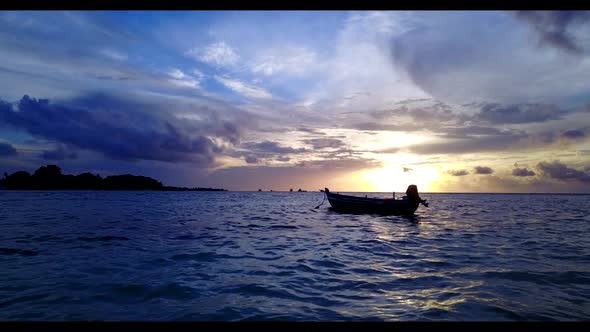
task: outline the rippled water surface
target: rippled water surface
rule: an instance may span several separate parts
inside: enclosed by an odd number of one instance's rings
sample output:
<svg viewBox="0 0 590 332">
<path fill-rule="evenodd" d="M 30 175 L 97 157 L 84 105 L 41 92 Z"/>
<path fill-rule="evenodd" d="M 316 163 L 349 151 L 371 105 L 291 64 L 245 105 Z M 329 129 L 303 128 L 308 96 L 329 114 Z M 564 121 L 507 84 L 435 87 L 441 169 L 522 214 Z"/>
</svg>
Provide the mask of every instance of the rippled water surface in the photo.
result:
<svg viewBox="0 0 590 332">
<path fill-rule="evenodd" d="M 383 320 L 590 320 L 590 196 L 576 195 L 421 194 L 430 201 L 430 208 L 420 207 L 413 218 L 341 214 L 331 211 L 327 200 L 316 212 L 311 209 L 322 201 L 323 193 L 158 192 L 24 192 L 2 191 L 0 197 L 0 320 L 293 320 L 316 321 Z"/>
</svg>

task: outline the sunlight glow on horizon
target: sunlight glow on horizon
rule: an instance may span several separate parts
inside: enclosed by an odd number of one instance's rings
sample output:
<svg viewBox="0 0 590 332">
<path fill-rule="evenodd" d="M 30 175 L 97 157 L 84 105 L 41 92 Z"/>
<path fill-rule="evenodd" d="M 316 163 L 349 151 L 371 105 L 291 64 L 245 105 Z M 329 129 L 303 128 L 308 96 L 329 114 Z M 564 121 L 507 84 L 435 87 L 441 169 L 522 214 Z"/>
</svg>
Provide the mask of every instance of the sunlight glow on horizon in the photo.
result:
<svg viewBox="0 0 590 332">
<path fill-rule="evenodd" d="M 397 192 L 404 193 L 408 186 L 412 184 L 416 184 L 420 192 L 435 191 L 434 182 L 439 179 L 441 175 L 437 169 L 428 165 L 420 165 L 413 168 L 413 171 L 405 172 L 402 167 L 390 165 L 382 168 L 362 172 L 362 179 L 367 185 L 367 191 L 386 192 Z"/>
</svg>

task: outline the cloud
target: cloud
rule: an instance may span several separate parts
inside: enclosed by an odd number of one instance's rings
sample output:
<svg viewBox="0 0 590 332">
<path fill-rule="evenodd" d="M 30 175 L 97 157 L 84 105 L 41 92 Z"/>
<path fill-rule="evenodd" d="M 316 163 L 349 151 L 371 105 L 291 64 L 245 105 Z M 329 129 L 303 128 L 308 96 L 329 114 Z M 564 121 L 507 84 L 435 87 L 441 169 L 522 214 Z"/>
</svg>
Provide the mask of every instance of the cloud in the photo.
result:
<svg viewBox="0 0 590 332">
<path fill-rule="evenodd" d="M 535 31 L 539 34 L 541 43 L 546 44 L 573 54 L 580 54 L 584 53 L 584 46 L 575 36 L 572 32 L 576 26 L 590 23 L 590 12 L 586 11 L 519 11 L 515 13 L 517 18 L 531 25 Z"/>
<path fill-rule="evenodd" d="M 333 170 L 340 170 L 357 171 L 363 169 L 374 168 L 381 167 L 383 163 L 377 160 L 361 158 L 339 158 L 337 159 L 306 160 L 297 163 L 296 167 L 313 168 L 317 168 Z"/>
<path fill-rule="evenodd" d="M 446 173 L 449 174 L 453 176 L 464 176 L 470 174 L 465 170 L 450 170 Z"/>
<path fill-rule="evenodd" d="M 309 152 L 309 150 L 302 148 L 296 148 L 281 146 L 276 142 L 266 141 L 256 143 L 245 143 L 241 146 L 254 152 L 270 153 L 275 154 L 297 154 Z"/>
<path fill-rule="evenodd" d="M 417 154 L 425 155 L 436 154 L 458 154 L 490 152 L 512 150 L 524 150 L 528 151 L 551 148 L 562 149 L 586 137 L 585 130 L 563 131 L 547 131 L 528 133 L 524 131 L 510 130 L 504 130 L 496 135 L 459 136 L 457 135 L 453 136 L 449 135 L 445 136 L 446 140 L 442 142 L 428 143 L 413 145 L 403 148 L 384 149 L 380 152 L 395 152 L 403 150 Z"/>
<path fill-rule="evenodd" d="M 216 76 L 215 78 L 221 83 L 228 88 L 247 97 L 259 99 L 269 99 L 273 97 L 269 92 L 262 88 L 256 87 L 235 79 L 231 79 L 224 77 Z"/>
<path fill-rule="evenodd" d="M 224 142 L 231 144 L 237 141 L 241 132 L 238 126 L 219 117 L 208 118 L 202 114 L 204 120 L 200 121 L 175 118 L 170 110 L 174 104 L 164 104 L 146 100 L 139 102 L 132 96 L 124 97 L 105 94 L 94 94 L 62 102 L 52 103 L 45 99 L 36 99 L 25 96 L 19 101 L 15 111 L 9 103 L 0 101 L 0 124 L 27 131 L 32 135 L 68 145 L 101 153 L 107 158 L 132 161 L 137 160 L 151 160 L 169 162 L 186 161 L 198 166 L 208 166 L 214 163 L 215 156 L 225 150 Z"/>
<path fill-rule="evenodd" d="M 16 149 L 10 144 L 8 143 L 4 143 L 0 142 L 0 156 L 14 156 L 18 155 L 18 153 Z"/>
<path fill-rule="evenodd" d="M 69 152 L 61 145 L 54 150 L 46 150 L 41 153 L 41 157 L 46 160 L 58 160 L 73 159 L 77 159 L 78 157 L 77 153 L 75 152 Z"/>
<path fill-rule="evenodd" d="M 538 162 L 537 167 L 543 176 L 558 180 L 565 181 L 573 181 L 590 182 L 590 173 L 571 168 L 567 166 L 559 161 L 555 161 L 551 162 Z"/>
<path fill-rule="evenodd" d="M 266 76 L 281 74 L 293 75 L 297 76 L 307 73 L 316 60 L 316 53 L 304 47 L 276 47 L 260 54 L 251 66 L 251 71 L 255 74 L 262 74 Z"/>
<path fill-rule="evenodd" d="M 569 130 L 562 132 L 560 135 L 561 137 L 569 139 L 577 139 L 586 137 L 586 134 L 581 130 Z"/>
<path fill-rule="evenodd" d="M 534 176 L 536 173 L 533 171 L 526 168 L 516 168 L 512 170 L 512 175 L 518 177 L 523 177 Z"/>
<path fill-rule="evenodd" d="M 493 124 L 519 124 L 541 122 L 560 119 L 565 112 L 557 109 L 555 105 L 541 104 L 509 104 L 489 103 L 482 106 L 481 110 L 473 118 L 473 120 Z"/>
<path fill-rule="evenodd" d="M 303 142 L 307 144 L 312 145 L 314 149 L 315 149 L 338 148 L 344 146 L 344 144 L 341 140 L 337 139 L 329 138 L 319 138 L 315 139 L 311 139 L 303 140 Z"/>
<path fill-rule="evenodd" d="M 528 135 L 524 133 L 516 134 L 500 136 L 488 136 L 465 139 L 451 140 L 439 143 L 428 143 L 410 146 L 405 149 L 413 153 L 425 155 L 430 154 L 452 154 L 475 153 L 503 150 L 528 137 Z"/>
<path fill-rule="evenodd" d="M 182 71 L 175 68 L 168 72 L 168 75 L 173 78 L 168 80 L 172 84 L 182 87 L 196 88 L 200 88 L 200 80 L 186 74 Z"/>
<path fill-rule="evenodd" d="M 278 156 L 276 159 L 277 161 L 286 162 L 290 161 L 291 159 L 290 157 L 282 156 Z"/>
<path fill-rule="evenodd" d="M 325 135 L 325 133 L 321 132 L 316 129 L 304 127 L 301 127 L 297 128 L 297 131 L 313 134 L 318 135 Z"/>
<path fill-rule="evenodd" d="M 412 13 L 411 23 L 414 28 L 392 39 L 390 46 L 391 58 L 394 66 L 405 72 L 415 84 L 432 96 L 447 101 L 464 102 L 475 101 L 494 101 L 510 103 L 518 103 L 531 101 L 546 102 L 564 101 L 569 96 L 581 95 L 586 93 L 581 77 L 587 77 L 590 72 L 590 63 L 551 52 L 540 51 L 535 42 L 531 42 L 530 29 L 505 12 L 456 12 L 434 12 Z M 579 45 L 586 40 L 588 32 L 580 33 Z"/>
<path fill-rule="evenodd" d="M 474 169 L 474 174 L 481 174 L 479 175 L 491 174 L 493 173 L 493 169 L 489 167 L 481 166 L 476 166 Z"/>
<path fill-rule="evenodd" d="M 251 164 L 256 164 L 258 163 L 258 159 L 254 156 L 245 156 L 245 159 L 246 163 Z"/>
<path fill-rule="evenodd" d="M 464 127 L 443 127 L 431 129 L 432 131 L 441 136 L 448 138 L 468 138 L 476 136 L 496 136 L 510 134 L 514 133 L 508 130 L 503 130 L 491 127 L 473 126 L 466 126 Z"/>
<path fill-rule="evenodd" d="M 103 49 L 100 53 L 109 58 L 119 61 L 125 61 L 129 58 L 128 57 L 127 55 L 120 52 L 115 51 L 110 49 Z"/>
<path fill-rule="evenodd" d="M 205 63 L 223 67 L 227 66 L 231 66 L 237 63 L 240 58 L 232 48 L 227 44 L 223 41 L 210 44 L 203 48 L 193 48 L 189 50 L 186 54 L 191 57 L 197 60 Z"/>
</svg>

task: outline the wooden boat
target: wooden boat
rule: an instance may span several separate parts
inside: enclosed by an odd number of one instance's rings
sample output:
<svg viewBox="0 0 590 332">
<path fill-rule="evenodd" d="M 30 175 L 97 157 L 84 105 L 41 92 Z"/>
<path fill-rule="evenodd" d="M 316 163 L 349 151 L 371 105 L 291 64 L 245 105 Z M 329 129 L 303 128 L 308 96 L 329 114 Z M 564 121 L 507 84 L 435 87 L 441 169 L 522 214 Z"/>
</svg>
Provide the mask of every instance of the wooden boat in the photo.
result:
<svg viewBox="0 0 590 332">
<path fill-rule="evenodd" d="M 339 194 L 330 192 L 328 188 L 325 188 L 324 191 L 333 210 L 340 212 L 357 213 L 368 213 L 386 215 L 410 215 L 414 214 L 420 204 L 428 207 L 427 201 L 423 200 L 419 197 L 416 185 L 410 185 L 406 191 L 406 195 L 400 199 L 388 198 L 371 198 Z"/>
</svg>

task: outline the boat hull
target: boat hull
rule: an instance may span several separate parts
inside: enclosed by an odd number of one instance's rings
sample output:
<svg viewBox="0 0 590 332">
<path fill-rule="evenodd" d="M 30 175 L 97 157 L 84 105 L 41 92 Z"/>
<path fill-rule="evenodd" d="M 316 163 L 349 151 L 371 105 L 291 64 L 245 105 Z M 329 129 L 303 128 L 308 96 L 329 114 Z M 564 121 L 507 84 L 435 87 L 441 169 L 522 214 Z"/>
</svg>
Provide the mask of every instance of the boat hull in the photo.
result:
<svg viewBox="0 0 590 332">
<path fill-rule="evenodd" d="M 414 214 L 418 207 L 419 203 L 408 199 L 399 200 L 389 199 L 366 198 L 353 196 L 344 195 L 327 192 L 326 194 L 330 204 L 335 211 L 349 213 L 363 213 L 386 215 L 410 215 Z"/>
</svg>

